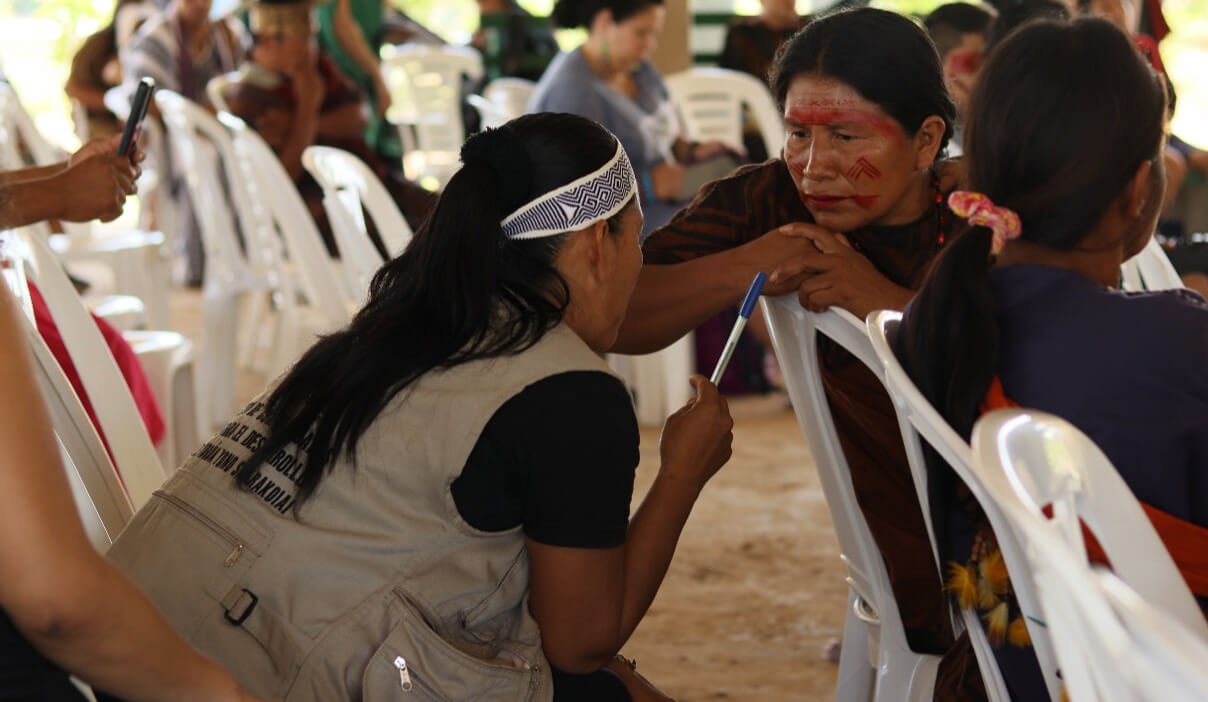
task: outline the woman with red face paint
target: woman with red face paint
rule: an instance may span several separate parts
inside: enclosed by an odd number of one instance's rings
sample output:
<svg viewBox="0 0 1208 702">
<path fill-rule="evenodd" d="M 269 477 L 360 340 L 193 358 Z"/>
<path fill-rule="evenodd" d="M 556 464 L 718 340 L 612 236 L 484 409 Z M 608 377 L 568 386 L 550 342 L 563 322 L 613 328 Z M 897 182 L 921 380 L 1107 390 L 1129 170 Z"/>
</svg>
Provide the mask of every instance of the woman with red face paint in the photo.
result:
<svg viewBox="0 0 1208 702">
<path fill-rule="evenodd" d="M 903 309 L 953 223 L 933 165 L 951 135 L 955 109 L 946 89 L 936 50 L 924 31 L 906 17 L 878 10 L 860 9 L 818 18 L 782 47 L 774 65 L 771 86 L 784 115 L 788 138 L 781 158 L 745 168 L 704 188 L 694 202 L 644 243 L 645 263 L 615 350 L 628 353 L 649 352 L 667 345 L 719 311 L 737 305 L 756 271 L 769 273 L 765 294 L 798 293 L 802 304 L 815 311 L 837 305 L 862 317 L 875 308 Z M 889 399 L 874 376 L 850 355 L 822 340 L 823 378 L 860 503 L 873 535 L 885 557 L 911 645 L 919 652 L 941 653 L 952 641 L 945 601 Z"/>
</svg>

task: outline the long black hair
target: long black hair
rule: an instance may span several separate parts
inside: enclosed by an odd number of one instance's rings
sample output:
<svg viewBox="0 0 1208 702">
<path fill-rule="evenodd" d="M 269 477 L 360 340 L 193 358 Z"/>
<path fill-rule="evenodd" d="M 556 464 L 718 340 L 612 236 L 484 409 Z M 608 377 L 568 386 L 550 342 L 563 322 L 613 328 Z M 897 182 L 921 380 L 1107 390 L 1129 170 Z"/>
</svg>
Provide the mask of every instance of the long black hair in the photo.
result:
<svg viewBox="0 0 1208 702">
<path fill-rule="evenodd" d="M 957 111 L 944 83 L 941 64 L 934 45 L 924 30 L 908 18 L 892 12 L 869 8 L 840 11 L 815 19 L 780 47 L 775 57 L 769 80 L 778 107 L 783 113 L 787 94 L 793 81 L 801 76 L 813 74 L 843 82 L 868 100 L 876 104 L 899 123 L 907 134 L 914 135 L 927 118 L 935 114 L 945 121 L 945 130 L 940 146 L 941 153 L 952 134 Z"/>
<path fill-rule="evenodd" d="M 1069 23 L 1035 21 L 1013 33 L 990 55 L 971 97 L 965 147 L 969 188 L 1016 212 L 1022 220 L 1022 238 L 1055 250 L 1071 251 L 1084 239 L 1145 162 L 1159 163 L 1165 125 L 1165 92 L 1162 82 L 1122 32 L 1102 19 L 1082 19 Z M 968 438 L 999 363 L 999 335 L 989 271 L 991 236 L 988 228 L 972 227 L 957 235 L 938 258 L 913 303 L 899 342 L 905 368 L 923 393 L 961 436 Z"/>
<path fill-rule="evenodd" d="M 320 339 L 292 367 L 265 401 L 266 441 L 236 473 L 243 487 L 251 485 L 265 461 L 280 449 L 311 435 L 295 505 L 309 497 L 340 453 L 354 458 L 357 441 L 391 400 L 428 371 L 455 367 L 476 360 L 518 353 L 534 345 L 561 320 L 571 297 L 568 284 L 553 265 L 567 235 L 511 241 L 502 234 L 501 220 L 531 200 L 597 170 L 615 155 L 618 142 L 609 132 L 590 120 L 570 114 L 545 113 L 524 116 L 470 138 L 460 151 L 464 166 L 451 177 L 429 219 L 421 226 L 405 252 L 382 267 L 372 280 L 368 301 L 346 328 Z M 630 204 L 608 222 L 614 234 Z"/>
<path fill-rule="evenodd" d="M 552 10 L 551 17 L 557 26 L 565 28 L 590 28 L 595 17 L 601 10 L 609 10 L 615 22 L 621 22 L 651 6 L 662 6 L 665 0 L 557 0 Z"/>
</svg>

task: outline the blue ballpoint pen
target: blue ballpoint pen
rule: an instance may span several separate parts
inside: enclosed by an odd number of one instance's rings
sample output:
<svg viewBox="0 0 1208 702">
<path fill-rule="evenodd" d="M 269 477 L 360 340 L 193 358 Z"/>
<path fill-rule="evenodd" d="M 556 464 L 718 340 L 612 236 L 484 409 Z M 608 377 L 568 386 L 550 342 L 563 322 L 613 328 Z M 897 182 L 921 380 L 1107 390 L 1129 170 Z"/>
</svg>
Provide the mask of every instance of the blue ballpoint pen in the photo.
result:
<svg viewBox="0 0 1208 702">
<path fill-rule="evenodd" d="M 766 273 L 758 272 L 753 280 L 747 292 L 740 309 L 738 318 L 724 347 L 710 380 L 716 386 L 725 370 L 736 347 L 742 332 L 759 298 L 766 279 Z"/>
</svg>

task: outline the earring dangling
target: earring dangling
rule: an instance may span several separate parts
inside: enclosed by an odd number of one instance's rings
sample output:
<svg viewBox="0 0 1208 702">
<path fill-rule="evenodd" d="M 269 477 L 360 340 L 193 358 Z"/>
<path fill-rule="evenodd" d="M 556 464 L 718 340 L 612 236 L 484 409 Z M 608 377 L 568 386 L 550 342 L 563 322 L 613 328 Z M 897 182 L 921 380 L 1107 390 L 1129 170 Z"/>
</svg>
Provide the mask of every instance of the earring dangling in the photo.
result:
<svg viewBox="0 0 1208 702">
<path fill-rule="evenodd" d="M 607 38 L 603 37 L 601 41 L 599 58 L 602 70 L 603 69 L 607 72 L 611 70 L 610 61 L 610 53 L 609 44 Z"/>
</svg>

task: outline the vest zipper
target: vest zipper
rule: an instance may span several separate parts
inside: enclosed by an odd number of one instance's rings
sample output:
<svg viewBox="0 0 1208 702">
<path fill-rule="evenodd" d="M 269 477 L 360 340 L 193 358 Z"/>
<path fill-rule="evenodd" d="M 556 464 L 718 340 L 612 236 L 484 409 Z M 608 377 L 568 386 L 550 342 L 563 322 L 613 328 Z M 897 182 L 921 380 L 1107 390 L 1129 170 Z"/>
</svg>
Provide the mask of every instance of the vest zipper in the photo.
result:
<svg viewBox="0 0 1208 702">
<path fill-rule="evenodd" d="M 394 664 L 399 672 L 401 690 L 405 692 L 412 692 L 413 686 L 406 660 L 401 656 L 397 656 L 394 660 Z"/>
<path fill-rule="evenodd" d="M 160 490 L 156 490 L 154 495 L 159 497 L 169 504 L 179 509 L 208 527 L 233 545 L 233 549 L 223 561 L 224 567 L 232 567 L 240 557 L 245 547 L 241 540 L 232 533 L 189 503 L 175 496 Z"/>
<path fill-rule="evenodd" d="M 534 698 L 540 686 L 540 676 L 541 668 L 539 664 L 534 664 L 530 666 L 531 679 L 530 677 L 530 698 Z"/>
</svg>

